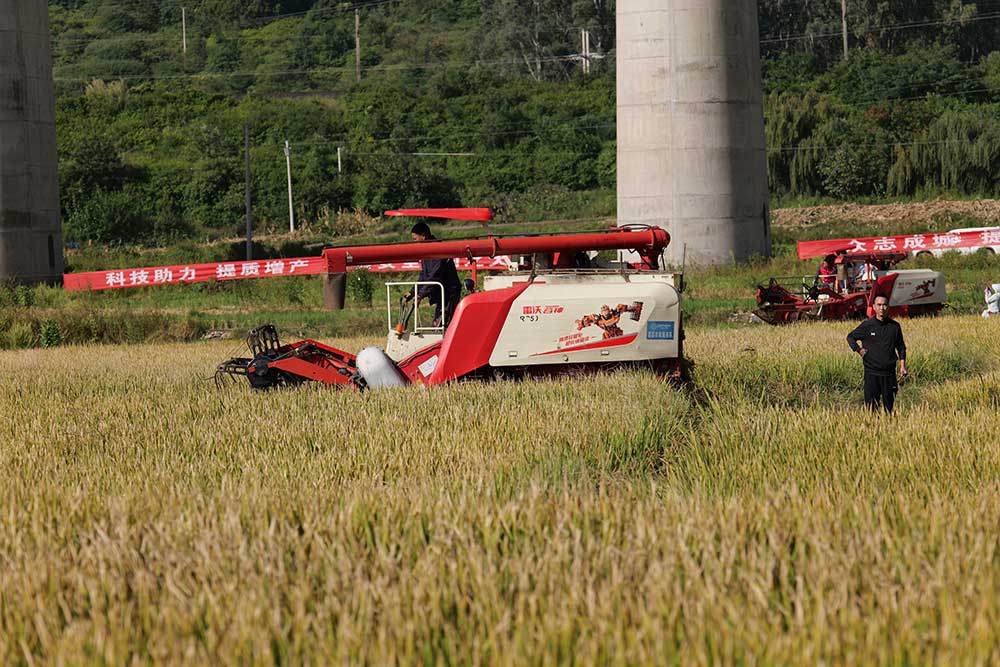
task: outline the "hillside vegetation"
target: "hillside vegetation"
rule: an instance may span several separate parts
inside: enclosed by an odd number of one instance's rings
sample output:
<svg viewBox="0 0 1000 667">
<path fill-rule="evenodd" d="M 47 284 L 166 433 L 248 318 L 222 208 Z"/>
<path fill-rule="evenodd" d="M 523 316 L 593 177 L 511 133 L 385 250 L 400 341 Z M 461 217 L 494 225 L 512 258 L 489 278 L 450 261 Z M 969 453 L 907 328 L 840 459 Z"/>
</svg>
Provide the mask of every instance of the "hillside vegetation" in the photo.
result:
<svg viewBox="0 0 1000 667">
<path fill-rule="evenodd" d="M 63 217 L 68 242 L 161 244 L 181 238 L 213 238 L 237 233 L 244 221 L 244 126 L 249 125 L 254 217 L 259 231 L 288 227 L 284 142 L 290 142 L 296 214 L 300 223 L 330 237 L 341 233 L 342 210 L 375 213 L 398 206 L 491 205 L 504 220 L 614 216 L 615 156 L 615 3 L 562 0 L 377 0 L 350 5 L 318 0 L 200 0 L 51 0 Z M 900 3 L 848 0 L 850 58 L 841 56 L 839 1 L 761 0 L 759 7 L 771 189 L 778 200 L 919 197 L 934 193 L 968 196 L 996 194 L 1000 149 L 1000 55 L 992 51 L 1000 36 L 1000 5 L 946 0 Z M 581 28 L 591 32 L 592 69 L 584 76 L 579 59 Z M 355 16 L 360 24 L 360 81 L 355 68 Z M 182 43 L 181 6 L 186 18 L 186 52 Z"/>
</svg>

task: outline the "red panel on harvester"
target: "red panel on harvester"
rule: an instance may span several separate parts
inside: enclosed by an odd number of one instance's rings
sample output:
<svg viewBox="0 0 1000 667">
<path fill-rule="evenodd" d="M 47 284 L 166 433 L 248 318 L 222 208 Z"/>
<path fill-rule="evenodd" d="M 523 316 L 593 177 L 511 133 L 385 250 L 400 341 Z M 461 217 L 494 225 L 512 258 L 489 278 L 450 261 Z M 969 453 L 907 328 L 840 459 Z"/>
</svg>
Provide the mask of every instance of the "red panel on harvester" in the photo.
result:
<svg viewBox="0 0 1000 667">
<path fill-rule="evenodd" d="M 512 304 L 531 284 L 526 282 L 512 287 L 469 295 L 461 301 L 447 330 L 442 344 L 440 357 L 426 384 L 431 385 L 443 383 L 468 374 L 487 365 Z"/>
</svg>

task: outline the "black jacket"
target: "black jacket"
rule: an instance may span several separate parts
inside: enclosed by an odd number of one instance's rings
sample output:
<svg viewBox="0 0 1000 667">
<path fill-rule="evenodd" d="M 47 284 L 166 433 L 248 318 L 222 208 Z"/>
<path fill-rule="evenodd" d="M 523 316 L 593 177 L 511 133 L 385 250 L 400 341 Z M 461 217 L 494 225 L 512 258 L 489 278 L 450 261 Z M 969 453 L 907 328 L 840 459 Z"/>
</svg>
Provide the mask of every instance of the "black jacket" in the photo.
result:
<svg viewBox="0 0 1000 667">
<path fill-rule="evenodd" d="M 424 259 L 421 263 L 420 281 L 432 281 L 442 283 L 447 301 L 461 294 L 461 285 L 453 259 Z M 418 296 L 425 298 L 432 303 L 437 303 L 441 294 L 440 289 L 435 285 L 419 285 L 417 292 Z"/>
<path fill-rule="evenodd" d="M 855 353 L 859 352 L 859 344 L 867 350 L 863 358 L 863 362 L 866 373 L 877 375 L 895 375 L 897 359 L 906 360 L 906 349 L 901 328 L 898 322 L 887 317 L 881 321 L 873 317 L 864 321 L 846 337 L 851 348 Z"/>
</svg>

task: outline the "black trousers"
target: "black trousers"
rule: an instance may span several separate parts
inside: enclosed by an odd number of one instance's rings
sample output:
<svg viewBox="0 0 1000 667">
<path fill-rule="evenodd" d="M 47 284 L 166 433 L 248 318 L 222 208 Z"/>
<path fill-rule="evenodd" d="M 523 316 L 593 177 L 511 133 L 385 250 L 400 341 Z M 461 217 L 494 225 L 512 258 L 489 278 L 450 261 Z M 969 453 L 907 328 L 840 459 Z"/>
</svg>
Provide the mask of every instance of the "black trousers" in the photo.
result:
<svg viewBox="0 0 1000 667">
<path fill-rule="evenodd" d="M 445 303 L 444 312 L 446 324 L 450 324 L 452 317 L 461 298 L 461 292 L 445 292 Z M 442 309 L 442 305 L 439 300 L 440 296 L 438 293 L 429 298 L 429 302 L 434 306 L 433 326 L 437 326 L 441 323 Z"/>
<path fill-rule="evenodd" d="M 894 374 L 890 375 L 876 375 L 866 371 L 864 375 L 864 398 L 866 406 L 876 412 L 880 406 L 888 413 L 892 412 L 896 393 L 898 389 L 897 381 Z"/>
</svg>

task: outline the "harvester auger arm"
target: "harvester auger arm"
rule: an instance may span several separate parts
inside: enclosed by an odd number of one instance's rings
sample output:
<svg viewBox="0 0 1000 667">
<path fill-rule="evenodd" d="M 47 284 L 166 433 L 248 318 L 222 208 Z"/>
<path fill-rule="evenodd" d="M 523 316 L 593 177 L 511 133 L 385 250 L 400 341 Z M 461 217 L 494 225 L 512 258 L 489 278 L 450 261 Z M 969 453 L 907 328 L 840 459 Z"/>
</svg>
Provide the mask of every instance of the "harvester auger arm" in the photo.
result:
<svg viewBox="0 0 1000 667">
<path fill-rule="evenodd" d="M 416 261 L 426 259 L 449 259 L 457 257 L 495 257 L 499 255 L 525 255 L 548 253 L 553 255 L 552 268 L 570 268 L 576 252 L 592 250 L 619 249 L 635 251 L 648 269 L 659 269 L 659 256 L 669 244 L 669 234 L 659 226 L 637 229 L 630 227 L 593 232 L 530 236 L 490 236 L 483 238 L 460 240 L 439 240 L 405 243 L 329 248 L 323 251 L 331 273 L 345 272 L 349 266 L 361 266 L 389 262 Z"/>
</svg>

